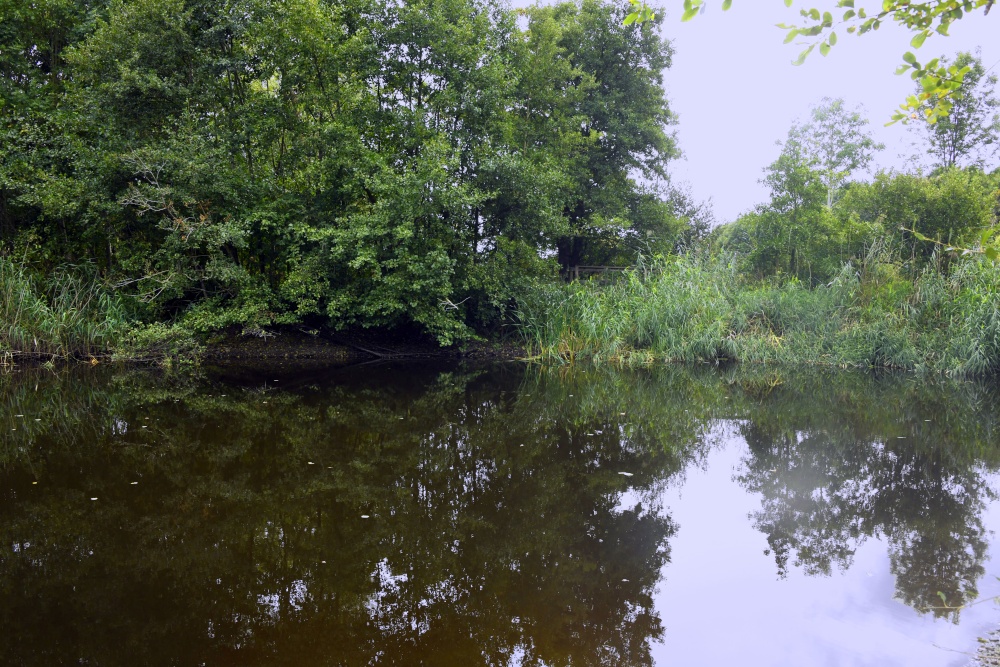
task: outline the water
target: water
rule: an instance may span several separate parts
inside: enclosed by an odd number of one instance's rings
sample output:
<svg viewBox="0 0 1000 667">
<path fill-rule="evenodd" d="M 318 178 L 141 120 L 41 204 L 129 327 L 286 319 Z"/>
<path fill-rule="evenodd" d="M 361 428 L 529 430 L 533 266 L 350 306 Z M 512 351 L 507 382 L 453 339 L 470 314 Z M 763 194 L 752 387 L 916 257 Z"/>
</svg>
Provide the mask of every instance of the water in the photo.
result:
<svg viewBox="0 0 1000 667">
<path fill-rule="evenodd" d="M 981 637 L 1000 627 L 1000 590 L 998 394 L 991 385 L 852 373 L 668 367 L 655 372 L 382 364 L 332 370 L 227 370 L 175 377 L 146 372 L 20 372 L 0 377 L 0 665 L 348 665 L 381 664 L 490 665 L 967 665 Z"/>
</svg>

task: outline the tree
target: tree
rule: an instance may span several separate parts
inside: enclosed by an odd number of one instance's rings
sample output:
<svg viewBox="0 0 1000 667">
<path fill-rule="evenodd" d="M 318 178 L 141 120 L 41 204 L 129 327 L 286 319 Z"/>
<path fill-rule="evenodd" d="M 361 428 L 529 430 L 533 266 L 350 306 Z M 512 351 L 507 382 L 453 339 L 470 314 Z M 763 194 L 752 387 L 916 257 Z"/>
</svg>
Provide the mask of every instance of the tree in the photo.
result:
<svg viewBox="0 0 1000 667">
<path fill-rule="evenodd" d="M 844 11 L 836 20 L 832 12 L 813 8 L 800 10 L 806 25 L 779 25 L 786 33 L 786 44 L 801 36 L 811 40 L 794 63 L 801 65 L 817 46 L 824 57 L 838 41 L 837 29 L 859 36 L 878 30 L 883 22 L 892 21 L 914 33 L 910 43 L 912 48 L 918 49 L 935 33 L 946 37 L 952 24 L 981 9 L 984 17 L 989 14 L 997 0 L 928 0 L 921 2 L 906 0 L 883 0 L 880 11 L 870 14 L 863 8 L 855 8 L 855 0 L 836 0 L 836 9 Z M 963 81 L 972 70 L 971 66 L 944 62 L 938 57 L 921 64 L 913 52 L 907 51 L 902 55 L 903 64 L 896 69 L 897 74 L 909 73 L 913 80 L 919 82 L 918 91 L 907 99 L 892 116 L 892 122 L 915 120 L 921 118 L 932 124 L 950 115 L 954 105 L 962 96 Z M 1000 261 L 1000 228 L 994 227 L 983 231 L 977 248 L 964 248 L 965 252 L 981 253 L 994 261 Z M 706 0 L 683 0 L 682 22 L 691 20 L 708 6 Z M 648 20 L 652 17 L 641 0 L 638 5 L 631 0 L 633 7 L 638 7 L 633 21 Z M 723 11 L 731 8 L 732 0 L 722 0 Z M 941 244 L 941 241 L 917 235 L 921 239 Z M 788 8 L 794 0 L 783 0 Z"/>
<path fill-rule="evenodd" d="M 562 232 L 556 240 L 559 264 L 564 268 L 581 264 L 603 264 L 614 258 L 624 241 L 635 234 L 636 221 L 646 219 L 640 226 L 649 227 L 649 209 L 657 207 L 655 194 L 643 193 L 637 174 L 649 180 L 665 179 L 667 162 L 678 155 L 675 139 L 668 127 L 676 121 L 664 97 L 663 71 L 671 65 L 672 47 L 650 26 L 636 27 L 624 25 L 624 9 L 592 0 L 579 3 L 566 2 L 527 9 L 528 31 L 532 49 L 551 54 L 525 70 L 530 93 L 520 98 L 528 101 L 520 115 L 526 131 L 519 132 L 533 152 L 560 156 L 557 163 L 562 183 Z M 661 206 L 660 218 L 666 220 L 670 212 Z"/>
<path fill-rule="evenodd" d="M 939 118 L 936 123 L 926 123 L 918 126 L 926 135 L 928 145 L 927 152 L 934 157 L 936 167 L 947 168 L 959 166 L 981 166 L 990 155 L 995 153 L 1000 133 L 1000 102 L 994 94 L 997 76 L 987 74 L 979 55 L 961 51 L 955 58 L 954 65 L 962 69 L 969 68 L 961 87 L 954 97 L 952 106 L 948 114 Z M 937 103 L 937 95 L 922 102 L 922 108 L 934 107 Z"/>
<path fill-rule="evenodd" d="M 832 207 L 836 192 L 854 171 L 867 168 L 873 157 L 873 152 L 884 149 L 884 145 L 874 141 L 865 130 L 868 122 L 857 109 L 852 111 L 845 107 L 843 99 L 824 98 L 820 104 L 812 109 L 811 122 L 793 126 L 789 133 L 789 142 L 794 142 L 807 160 L 822 174 L 822 180 L 826 187 L 826 206 Z"/>
</svg>

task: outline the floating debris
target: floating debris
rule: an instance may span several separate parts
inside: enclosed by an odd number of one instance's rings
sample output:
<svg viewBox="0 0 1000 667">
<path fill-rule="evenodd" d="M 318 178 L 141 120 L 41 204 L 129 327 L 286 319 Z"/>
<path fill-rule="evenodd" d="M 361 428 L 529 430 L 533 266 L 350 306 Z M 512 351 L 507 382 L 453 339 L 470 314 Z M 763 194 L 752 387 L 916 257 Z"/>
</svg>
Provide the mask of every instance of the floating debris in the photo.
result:
<svg viewBox="0 0 1000 667">
<path fill-rule="evenodd" d="M 361 515 L 362 520 L 363 519 L 367 519 L 371 517 L 368 515 Z"/>
<path fill-rule="evenodd" d="M 618 474 L 629 477 L 633 476 L 633 473 L 621 471 Z"/>
</svg>

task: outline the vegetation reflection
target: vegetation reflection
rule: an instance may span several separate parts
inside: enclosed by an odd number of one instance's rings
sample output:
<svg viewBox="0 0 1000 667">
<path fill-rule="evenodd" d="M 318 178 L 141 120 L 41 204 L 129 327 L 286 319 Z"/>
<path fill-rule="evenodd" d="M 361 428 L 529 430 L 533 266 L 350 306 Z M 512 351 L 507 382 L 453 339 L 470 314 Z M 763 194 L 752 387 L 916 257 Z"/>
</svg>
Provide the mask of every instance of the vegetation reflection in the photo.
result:
<svg viewBox="0 0 1000 667">
<path fill-rule="evenodd" d="M 749 368 L 673 367 L 637 372 L 601 368 L 433 367 L 381 365 L 322 373 L 221 379 L 164 377 L 137 372 L 122 375 L 25 373 L 0 377 L 4 439 L 0 448 L 0 622 L 7 631 L 0 661 L 12 664 L 94 663 L 197 664 L 352 664 L 380 662 L 463 664 L 651 664 L 650 646 L 663 636 L 652 593 L 664 572 L 675 527 L 657 499 L 736 430 L 749 444 L 736 480 L 762 501 L 750 521 L 767 536 L 780 575 L 795 567 L 820 576 L 850 565 L 857 546 L 872 536 L 886 540 L 899 599 L 918 610 L 957 620 L 957 607 L 975 598 L 988 543 L 983 513 L 999 463 L 997 392 L 987 385 L 832 372 L 782 373 Z"/>
<path fill-rule="evenodd" d="M 656 505 L 652 489 L 688 462 L 683 448 L 668 448 L 640 426 L 631 434 L 621 410 L 592 411 L 583 391 L 578 401 L 563 394 L 571 384 L 535 382 L 525 391 L 520 372 L 405 372 L 385 367 L 289 391 L 262 385 L 242 388 L 131 375 L 106 383 L 91 377 L 6 379 L 5 404 L 16 408 L 11 444 L 4 449 L 2 521 L 2 623 L 13 639 L 0 653 L 3 662 L 44 665 L 69 659 L 108 665 L 140 657 L 148 664 L 363 664 L 378 661 L 419 663 L 429 656 L 444 664 L 650 664 L 649 645 L 663 632 L 651 596 L 667 556 L 672 524 Z"/>
</svg>

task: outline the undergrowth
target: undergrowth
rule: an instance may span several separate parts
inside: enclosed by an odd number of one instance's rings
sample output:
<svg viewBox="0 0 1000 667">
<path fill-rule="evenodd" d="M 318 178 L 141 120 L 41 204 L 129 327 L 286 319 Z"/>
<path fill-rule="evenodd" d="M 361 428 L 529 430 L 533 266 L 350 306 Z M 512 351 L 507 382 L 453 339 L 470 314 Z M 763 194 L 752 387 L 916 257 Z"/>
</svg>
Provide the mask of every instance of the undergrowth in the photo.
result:
<svg viewBox="0 0 1000 667">
<path fill-rule="evenodd" d="M 20 355 L 42 357 L 94 357 L 109 354 L 128 328 L 128 321 L 123 301 L 112 292 L 105 289 L 87 267 L 63 267 L 42 278 L 32 274 L 22 265 L 0 255 L 0 354 L 9 357 Z"/>
<path fill-rule="evenodd" d="M 736 255 L 689 254 L 642 263 L 614 285 L 578 283 L 540 286 L 519 302 L 520 327 L 533 358 L 567 363 L 580 358 L 631 365 L 679 361 L 796 364 L 937 371 L 958 375 L 984 375 L 1000 371 L 1000 265 L 973 258 L 956 261 L 947 271 L 934 260 L 911 278 L 886 247 L 874 246 L 860 262 L 845 264 L 830 284 L 811 288 L 795 280 L 756 282 L 741 278 Z"/>
</svg>

